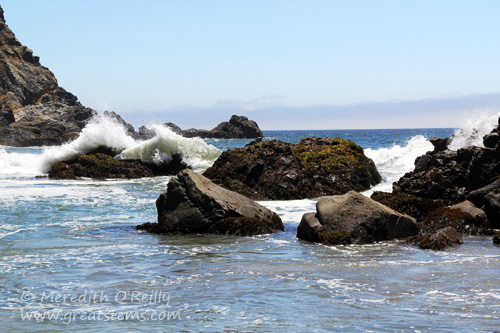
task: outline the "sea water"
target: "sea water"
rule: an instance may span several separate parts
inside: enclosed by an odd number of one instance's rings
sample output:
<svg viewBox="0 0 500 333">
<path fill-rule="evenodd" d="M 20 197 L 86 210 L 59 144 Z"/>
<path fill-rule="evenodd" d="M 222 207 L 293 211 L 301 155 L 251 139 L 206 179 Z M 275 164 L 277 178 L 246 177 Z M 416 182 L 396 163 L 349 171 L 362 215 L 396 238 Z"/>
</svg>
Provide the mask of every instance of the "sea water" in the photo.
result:
<svg viewBox="0 0 500 333">
<path fill-rule="evenodd" d="M 134 225 L 156 221 L 155 199 L 166 189 L 170 176 L 132 180 L 52 180 L 36 177 L 45 175 L 54 163 L 89 151 L 101 144 L 125 150 L 118 158 L 139 158 L 152 162 L 169 160 L 173 154 L 180 153 L 190 166 L 200 172 L 210 166 L 223 150 L 245 146 L 251 140 L 216 140 L 186 139 L 161 126 L 153 126 L 157 136 L 145 142 L 138 142 L 126 136 L 122 128 L 108 119 L 91 123 L 76 141 L 58 147 L 36 148 L 0 147 L 0 331 L 39 332 L 85 331 L 90 332 L 130 331 L 141 332 L 316 332 L 333 331 L 458 332 L 490 332 L 500 330 L 500 248 L 492 244 L 491 237 L 466 237 L 460 247 L 439 252 L 421 250 L 397 240 L 366 245 L 326 246 L 296 239 L 297 226 L 304 213 L 314 211 L 317 199 L 259 202 L 280 215 L 285 225 L 285 232 L 252 237 L 216 236 L 212 235 L 162 236 L 146 234 L 135 230 Z M 412 169 L 415 158 L 432 149 L 429 138 L 453 136 L 454 149 L 471 144 L 481 145 L 481 137 L 494 127 L 497 117 L 487 117 L 468 128 L 448 129 L 354 130 L 319 131 L 264 131 L 266 139 L 277 139 L 295 143 L 306 137 L 317 136 L 339 137 L 352 140 L 363 147 L 367 155 L 374 160 L 384 180 L 365 194 L 376 190 L 391 191 L 391 183 Z"/>
</svg>

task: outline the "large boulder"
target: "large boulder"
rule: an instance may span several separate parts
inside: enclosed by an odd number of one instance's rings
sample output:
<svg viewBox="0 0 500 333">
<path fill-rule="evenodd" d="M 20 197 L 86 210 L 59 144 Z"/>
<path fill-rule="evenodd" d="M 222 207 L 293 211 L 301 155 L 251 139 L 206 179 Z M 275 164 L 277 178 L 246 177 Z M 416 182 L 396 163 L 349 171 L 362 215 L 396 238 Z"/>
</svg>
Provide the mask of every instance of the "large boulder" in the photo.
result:
<svg viewBox="0 0 500 333">
<path fill-rule="evenodd" d="M 419 231 L 415 219 L 397 212 L 390 208 L 354 191 L 351 191 L 344 195 L 329 196 L 321 198 L 316 205 L 316 213 L 309 213 L 304 215 L 298 227 L 297 235 L 300 239 L 328 244 L 345 244 L 352 243 L 361 244 L 415 236 Z"/>
<path fill-rule="evenodd" d="M 309 138 L 301 140 L 298 145 L 275 140 L 253 142 L 244 147 L 226 151 L 221 154 L 212 167 L 206 170 L 204 175 L 223 187 L 250 197 L 260 199 L 283 200 L 308 198 L 345 193 L 351 190 L 363 191 L 380 182 L 381 178 L 372 160 L 366 157 L 362 148 L 350 141 L 337 138 Z"/>
<path fill-rule="evenodd" d="M 146 223 L 136 228 L 154 233 L 170 234 L 189 233 L 203 233 L 241 235 L 247 236 L 258 234 L 265 234 L 284 230 L 283 224 L 278 215 L 257 203 L 237 193 L 225 189 L 215 184 L 207 178 L 190 170 L 183 170 L 169 182 L 167 192 L 160 195 L 156 202 L 158 213 L 158 223 Z"/>
<path fill-rule="evenodd" d="M 38 57 L 33 55 L 33 51 L 20 43 L 5 22 L 3 11 L 0 6 L 0 145 L 25 146 L 57 145 L 76 138 L 87 122 L 97 114 L 94 110 L 82 106 L 78 101 L 77 97 L 58 86 L 55 76 L 49 69 L 41 65 Z"/>
</svg>

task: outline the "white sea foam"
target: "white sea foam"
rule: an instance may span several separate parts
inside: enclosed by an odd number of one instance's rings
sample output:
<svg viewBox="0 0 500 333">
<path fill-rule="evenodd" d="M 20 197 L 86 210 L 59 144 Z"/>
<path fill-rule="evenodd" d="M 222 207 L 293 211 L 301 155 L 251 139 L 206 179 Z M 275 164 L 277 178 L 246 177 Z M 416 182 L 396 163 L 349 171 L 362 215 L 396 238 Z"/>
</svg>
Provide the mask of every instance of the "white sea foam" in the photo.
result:
<svg viewBox="0 0 500 333">
<path fill-rule="evenodd" d="M 375 162 L 377 168 L 383 179 L 381 183 L 368 191 L 363 193 L 369 197 L 374 191 L 381 191 L 390 192 L 392 189 L 392 183 L 396 181 L 406 173 L 413 170 L 416 158 L 434 149 L 432 144 L 423 135 L 417 135 L 410 139 L 403 145 L 394 145 L 388 148 L 370 149 L 365 149 L 365 154 Z M 499 113 L 495 114 L 486 111 L 484 112 L 476 112 L 466 117 L 463 121 L 463 127 L 454 131 L 449 147 L 452 151 L 472 145 L 483 147 L 483 136 L 489 133 L 498 123 Z"/>
<path fill-rule="evenodd" d="M 158 164 L 171 161 L 173 155 L 180 154 L 185 162 L 196 171 L 203 171 L 212 165 L 222 152 L 214 146 L 206 144 L 202 139 L 196 138 L 185 138 L 175 133 L 169 128 L 165 126 L 155 124 L 150 127 L 156 134 L 154 137 L 146 141 L 140 142 L 131 147 L 124 150 L 121 154 L 116 157 L 119 159 L 140 159 L 145 162 Z"/>
<path fill-rule="evenodd" d="M 10 152 L 0 146 L 0 175 L 34 176 L 47 173 L 55 163 L 73 158 L 80 154 L 85 154 L 101 146 L 105 146 L 123 151 L 117 158 L 124 159 L 140 159 L 145 162 L 159 163 L 171 161 L 173 154 L 180 154 L 185 162 L 196 171 L 202 171 L 211 166 L 220 154 L 220 150 L 198 138 L 185 138 L 176 134 L 163 125 L 152 125 L 151 129 L 156 133 L 155 137 L 146 141 L 138 141 L 127 135 L 124 127 L 113 119 L 108 117 L 99 117 L 92 120 L 82 131 L 78 138 L 61 146 L 45 147 L 42 153 L 22 153 Z"/>
<path fill-rule="evenodd" d="M 366 195 L 370 195 L 374 191 L 383 191 L 390 192 L 392 188 L 392 183 L 396 181 L 407 172 L 413 170 L 415 159 L 420 156 L 433 149 L 432 144 L 423 135 L 418 135 L 408 140 L 405 145 L 394 145 L 390 148 L 370 149 L 365 149 L 365 154 L 375 162 L 377 168 L 383 179 L 381 183 L 369 191 L 365 192 Z"/>
<path fill-rule="evenodd" d="M 453 135 L 449 147 L 452 151 L 472 145 L 480 147 L 483 147 L 483 137 L 487 134 L 491 132 L 491 130 L 497 126 L 500 113 L 493 114 L 487 111 L 475 112 L 464 119 L 463 124 L 460 129 L 456 130 Z"/>
</svg>

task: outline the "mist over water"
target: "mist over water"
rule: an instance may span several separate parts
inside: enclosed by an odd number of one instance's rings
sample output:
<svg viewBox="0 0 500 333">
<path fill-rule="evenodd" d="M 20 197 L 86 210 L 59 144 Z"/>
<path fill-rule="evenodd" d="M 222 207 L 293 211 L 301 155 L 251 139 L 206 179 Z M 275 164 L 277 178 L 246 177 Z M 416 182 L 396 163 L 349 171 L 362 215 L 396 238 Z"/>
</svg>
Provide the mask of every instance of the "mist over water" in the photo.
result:
<svg viewBox="0 0 500 333">
<path fill-rule="evenodd" d="M 181 138 L 164 126 L 152 125 L 157 136 L 147 141 L 136 141 L 126 136 L 123 127 L 108 119 L 90 123 L 78 139 L 60 147 L 34 148 L 0 147 L 0 319 L 4 331 L 69 331 L 156 331 L 217 332 L 226 330 L 287 332 L 354 331 L 493 331 L 500 326 L 498 266 L 500 268 L 500 253 L 489 237 L 466 237 L 464 246 L 441 252 L 426 251 L 395 241 L 364 245 L 327 246 L 301 241 L 296 238 L 297 225 L 304 213 L 314 211 L 317 199 L 259 202 L 280 215 L 285 225 L 285 232 L 252 237 L 199 236 L 163 236 L 143 234 L 134 230 L 135 225 L 156 221 L 155 199 L 165 191 L 171 176 L 128 180 L 96 181 L 92 180 L 58 181 L 34 177 L 46 173 L 53 163 L 90 151 L 101 145 L 124 149 L 119 158 L 138 158 L 149 162 L 168 161 L 172 154 L 182 154 L 184 160 L 200 172 L 211 165 L 223 150 L 244 146 L 252 140 L 206 140 Z M 415 158 L 432 149 L 429 138 L 453 136 L 454 150 L 471 143 L 482 144 L 482 131 L 493 128 L 498 118 L 486 118 L 460 130 L 440 129 L 309 131 L 265 131 L 266 139 L 275 138 L 294 143 L 308 136 L 342 137 L 360 144 L 377 165 L 384 181 L 371 190 L 391 190 L 391 183 L 412 169 Z M 84 312 L 96 316 L 100 313 L 139 314 L 138 318 L 126 320 L 83 319 L 75 314 Z M 37 311 L 41 313 L 62 313 L 60 319 L 30 320 L 22 316 Z M 82 297 L 80 301 L 51 301 L 42 295 L 65 295 Z M 149 302 L 140 302 L 130 295 L 145 295 Z M 93 294 L 102 295 L 90 302 L 81 296 Z M 166 315 L 177 313 L 181 316 L 167 321 Z M 152 320 L 152 314 L 166 316 Z"/>
</svg>

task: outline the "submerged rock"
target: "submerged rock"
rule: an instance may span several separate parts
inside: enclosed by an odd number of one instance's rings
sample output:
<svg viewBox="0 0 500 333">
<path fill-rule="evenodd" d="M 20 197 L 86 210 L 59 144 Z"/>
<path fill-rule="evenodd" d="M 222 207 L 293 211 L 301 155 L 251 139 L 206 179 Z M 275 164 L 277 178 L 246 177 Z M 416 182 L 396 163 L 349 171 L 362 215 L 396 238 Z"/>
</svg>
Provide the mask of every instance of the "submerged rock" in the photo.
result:
<svg viewBox="0 0 500 333">
<path fill-rule="evenodd" d="M 320 198 L 316 205 L 316 213 L 308 213 L 304 215 L 298 227 L 297 235 L 300 239 L 328 244 L 346 244 L 353 243 L 360 244 L 369 243 L 413 236 L 419 232 L 415 219 L 409 216 L 401 214 L 373 200 L 354 191 L 350 191 L 346 194 Z"/>
<path fill-rule="evenodd" d="M 438 230 L 434 233 L 422 237 L 419 242 L 419 248 L 424 249 L 439 250 L 443 250 L 448 248 L 457 246 L 463 244 L 463 240 L 459 232 L 452 227 L 447 227 Z"/>
<path fill-rule="evenodd" d="M 298 145 L 275 140 L 253 142 L 244 147 L 223 152 L 211 168 L 207 169 L 204 175 L 225 188 L 253 198 L 277 200 L 299 199 L 346 193 L 351 190 L 363 191 L 380 182 L 381 178 L 372 160 L 366 157 L 362 148 L 350 141 L 337 138 L 309 138 L 301 140 Z"/>
<path fill-rule="evenodd" d="M 52 179 L 79 179 L 83 178 L 102 179 L 132 179 L 157 176 L 174 175 L 180 171 L 187 168 L 180 155 L 174 155 L 172 161 L 158 165 L 151 163 L 146 163 L 139 160 L 118 160 L 114 158 L 119 152 L 107 147 L 100 147 L 95 150 L 87 154 L 80 155 L 73 159 L 63 162 L 56 163 L 49 172 L 48 176 Z"/>
<path fill-rule="evenodd" d="M 78 101 L 77 97 L 58 86 L 55 76 L 49 69 L 41 65 L 38 57 L 33 55 L 33 51 L 20 43 L 5 22 L 3 11 L 0 6 L 0 145 L 23 146 L 58 145 L 76 138 L 88 121 L 98 114 L 94 111 L 81 105 Z"/>
<path fill-rule="evenodd" d="M 209 233 L 216 234 L 241 235 L 245 236 L 270 233 L 284 230 L 283 224 L 278 215 L 257 203 L 237 193 L 225 189 L 215 184 L 207 178 L 190 170 L 183 170 L 169 182 L 167 192 L 160 195 L 156 202 L 158 213 L 158 223 L 148 223 L 138 226 L 137 229 L 154 233 L 175 234 Z"/>
</svg>

